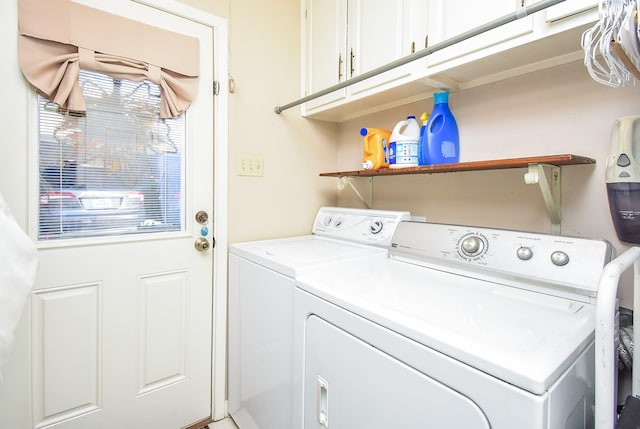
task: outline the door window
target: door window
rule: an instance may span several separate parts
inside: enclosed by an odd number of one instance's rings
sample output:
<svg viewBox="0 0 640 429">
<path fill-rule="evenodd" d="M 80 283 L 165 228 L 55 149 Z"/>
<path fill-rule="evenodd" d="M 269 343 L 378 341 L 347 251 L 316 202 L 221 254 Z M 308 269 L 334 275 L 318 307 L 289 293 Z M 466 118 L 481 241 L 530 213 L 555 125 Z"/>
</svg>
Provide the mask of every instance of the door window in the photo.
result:
<svg viewBox="0 0 640 429">
<path fill-rule="evenodd" d="M 160 88 L 150 81 L 134 82 L 92 72 L 81 71 L 79 81 L 87 102 L 86 116 L 75 116 L 63 110 L 43 97 L 39 97 L 39 204 L 38 239 L 44 240 L 171 231 L 182 230 L 184 226 L 183 216 L 185 115 L 170 119 L 160 119 Z"/>
</svg>

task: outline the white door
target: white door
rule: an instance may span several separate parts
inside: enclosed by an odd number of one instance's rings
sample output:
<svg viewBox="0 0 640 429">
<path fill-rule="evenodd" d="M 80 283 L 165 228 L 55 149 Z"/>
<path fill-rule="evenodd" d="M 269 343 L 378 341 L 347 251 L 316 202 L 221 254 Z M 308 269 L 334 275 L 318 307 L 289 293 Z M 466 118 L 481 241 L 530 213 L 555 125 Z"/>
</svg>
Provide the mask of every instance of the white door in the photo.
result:
<svg viewBox="0 0 640 429">
<path fill-rule="evenodd" d="M 141 4 L 123 0 L 98 3 L 110 12 L 136 18 L 146 23 L 197 37 L 200 42 L 200 70 L 199 93 L 187 114 L 180 198 L 182 221 L 178 229 L 156 232 L 151 228 L 144 233 L 93 237 L 40 240 L 38 230 L 39 184 L 37 99 L 26 86 L 17 67 L 17 57 L 1 68 L 3 93 L 16 96 L 13 110 L 3 108 L 3 135 L 11 137 L 12 145 L 4 144 L 0 172 L 0 189 L 18 220 L 38 243 L 40 264 L 36 285 L 16 335 L 15 345 L 0 388 L 0 428 L 178 428 L 207 420 L 212 413 L 212 340 L 213 250 L 197 251 L 193 243 L 205 233 L 195 218 L 196 211 L 205 211 L 213 219 L 213 50 L 213 28 Z M 16 5 L 3 6 L 1 40 L 15 56 Z"/>
</svg>

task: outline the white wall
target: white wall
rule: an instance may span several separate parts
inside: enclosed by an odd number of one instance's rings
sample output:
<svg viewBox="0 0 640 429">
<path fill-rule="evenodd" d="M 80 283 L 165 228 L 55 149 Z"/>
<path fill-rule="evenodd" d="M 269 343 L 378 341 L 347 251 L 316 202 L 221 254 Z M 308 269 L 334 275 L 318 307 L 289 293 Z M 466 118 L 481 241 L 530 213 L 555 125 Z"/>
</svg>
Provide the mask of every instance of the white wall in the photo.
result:
<svg viewBox="0 0 640 429">
<path fill-rule="evenodd" d="M 568 153 L 595 158 L 596 165 L 567 166 L 561 169 L 562 191 L 562 234 L 608 239 L 620 253 L 629 246 L 617 240 L 609 211 L 604 177 L 605 165 L 609 151 L 611 130 L 616 118 L 628 115 L 640 115 L 640 87 L 613 89 L 594 82 L 580 61 L 557 68 L 451 94 L 450 104 L 459 126 L 461 141 L 461 161 L 470 161 Z M 407 209 L 434 222 L 456 223 L 550 232 L 550 223 L 539 189 L 534 185 L 524 185 L 524 169 L 509 170 L 438 174 L 434 175 L 387 177 L 374 179 L 374 207 L 384 209 Z M 418 115 L 433 108 L 432 99 L 340 124 L 339 170 L 356 170 L 361 162 L 362 141 L 358 134 L 360 126 L 373 126 L 392 129 L 396 122 L 411 114 Z M 340 205 L 363 205 L 346 189 L 340 193 Z M 626 277 L 622 294 L 623 304 L 631 306 L 631 291 L 629 281 Z M 365 180 L 359 179 L 363 190 L 368 189 Z"/>
</svg>

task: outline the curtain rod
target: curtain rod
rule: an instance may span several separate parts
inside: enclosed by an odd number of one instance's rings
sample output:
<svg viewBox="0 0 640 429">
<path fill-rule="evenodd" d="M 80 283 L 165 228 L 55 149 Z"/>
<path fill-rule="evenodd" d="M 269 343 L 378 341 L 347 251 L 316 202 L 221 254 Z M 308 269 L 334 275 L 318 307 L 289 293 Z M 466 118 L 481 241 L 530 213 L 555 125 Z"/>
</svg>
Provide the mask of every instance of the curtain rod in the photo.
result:
<svg viewBox="0 0 640 429">
<path fill-rule="evenodd" d="M 409 55 L 363 73 L 357 76 L 284 105 L 274 107 L 274 113 L 279 114 L 283 111 L 338 90 L 406 64 L 463 41 L 506 24 L 540 11 L 557 4 L 566 0 L 543 0 L 528 6 L 523 6 L 519 8 L 514 12 L 494 20 L 429 47 L 417 51 Z"/>
</svg>

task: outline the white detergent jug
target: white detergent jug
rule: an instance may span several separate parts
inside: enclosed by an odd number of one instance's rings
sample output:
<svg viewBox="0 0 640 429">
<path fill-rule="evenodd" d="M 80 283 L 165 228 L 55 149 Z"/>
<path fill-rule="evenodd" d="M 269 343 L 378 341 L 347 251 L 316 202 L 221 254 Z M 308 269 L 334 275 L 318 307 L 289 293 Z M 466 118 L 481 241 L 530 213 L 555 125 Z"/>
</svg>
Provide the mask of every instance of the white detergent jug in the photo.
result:
<svg viewBox="0 0 640 429">
<path fill-rule="evenodd" d="M 606 167 L 606 184 L 610 210 L 615 229 L 618 237 L 621 241 L 632 243 L 640 243 L 640 116 L 627 116 L 616 120 L 612 134 L 611 148 Z"/>
<path fill-rule="evenodd" d="M 391 134 L 389 146 L 389 158 L 390 168 L 397 168 L 419 166 L 419 150 L 420 126 L 415 117 L 416 116 L 408 116 L 406 120 L 398 122 Z"/>
</svg>

